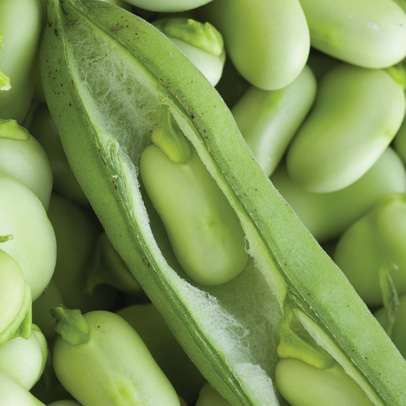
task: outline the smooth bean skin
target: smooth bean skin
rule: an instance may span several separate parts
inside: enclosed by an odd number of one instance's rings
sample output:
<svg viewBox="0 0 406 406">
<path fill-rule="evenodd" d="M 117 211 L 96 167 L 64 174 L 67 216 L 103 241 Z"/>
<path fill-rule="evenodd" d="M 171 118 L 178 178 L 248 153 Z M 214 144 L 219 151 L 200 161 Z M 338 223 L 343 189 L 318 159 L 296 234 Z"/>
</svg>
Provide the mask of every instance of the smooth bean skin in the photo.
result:
<svg viewBox="0 0 406 406">
<path fill-rule="evenodd" d="M 137 332 L 145 343 L 155 360 L 173 385 L 178 394 L 184 398 L 189 404 L 193 404 L 203 383 L 204 385 L 205 380 L 184 352 L 167 326 L 163 318 L 153 304 L 136 304 L 121 309 L 116 313 L 126 320 Z"/>
<path fill-rule="evenodd" d="M 374 206 L 384 196 L 393 193 L 406 193 L 406 173 L 402 161 L 392 148 L 388 148 L 368 172 L 350 186 L 335 192 L 319 194 L 308 191 L 295 182 L 290 178 L 284 165 L 280 165 L 271 179 L 282 195 L 292 207 L 304 224 L 315 237 L 320 242 L 339 237 L 352 224 Z"/>
<path fill-rule="evenodd" d="M 166 12 L 177 12 L 189 10 L 196 8 L 208 3 L 213 0 L 125 0 L 129 3 L 137 7 L 147 10 L 151 11 Z"/>
<path fill-rule="evenodd" d="M 402 9 L 392 0 L 344 0 L 337 2 L 333 0 L 300 0 L 309 26 L 312 47 L 337 58 L 352 64 L 368 68 L 384 68 L 396 64 L 406 56 L 406 43 L 402 40 L 406 35 L 406 16 Z"/>
<path fill-rule="evenodd" d="M 206 383 L 202 388 L 199 394 L 198 401 L 197 399 L 196 406 L 229 406 L 231 405 L 208 383 Z"/>
<path fill-rule="evenodd" d="M 59 400 L 54 402 L 53 402 L 48 405 L 49 406 L 80 406 L 80 404 L 73 400 Z"/>
<path fill-rule="evenodd" d="M 0 120 L 0 172 L 19 180 L 35 193 L 47 210 L 53 184 L 52 170 L 46 152 L 37 140 L 23 127 L 18 125 L 16 121 L 12 120 Z"/>
<path fill-rule="evenodd" d="M 347 375 L 341 367 L 336 363 L 332 368 L 325 369 L 318 369 L 303 362 L 295 359 L 283 359 L 278 362 L 276 369 L 276 384 L 283 397 L 293 406 L 372 406 L 373 404 L 353 379 Z"/>
<path fill-rule="evenodd" d="M 55 268 L 57 247 L 53 228 L 42 203 L 33 192 L 20 182 L 13 178 L 0 174 L 0 235 L 12 235 L 14 238 L 2 243 L 1 248 L 17 261 L 25 278 L 31 289 L 32 298 L 33 302 L 41 295 L 51 279 Z"/>
<path fill-rule="evenodd" d="M 62 296 L 63 302 L 67 307 L 80 309 L 84 312 L 97 309 L 107 309 L 111 307 L 116 297 L 116 290 L 107 286 L 97 287 L 91 295 L 86 291 L 87 281 L 87 274 L 96 245 L 98 230 L 89 213 L 79 206 L 60 196 L 52 194 L 48 214 L 54 228 L 57 242 L 57 258 L 53 280 Z"/>
<path fill-rule="evenodd" d="M 43 104 L 36 109 L 29 127 L 29 131 L 40 143 L 47 154 L 53 175 L 53 189 L 59 194 L 68 198 L 76 203 L 86 206 L 89 204 L 70 167 L 63 149 L 58 132 L 51 117 L 47 106 Z"/>
<path fill-rule="evenodd" d="M 204 11 L 207 15 L 209 20 L 223 35 L 228 55 L 241 75 L 253 85 L 264 90 L 274 90 L 282 88 L 290 84 L 301 72 L 306 62 L 310 47 L 309 31 L 303 11 L 298 0 L 216 0 L 208 5 Z"/>
<path fill-rule="evenodd" d="M 224 43 L 221 34 L 210 23 L 202 23 L 192 19 L 182 18 L 167 18 L 154 21 L 153 24 L 181 49 L 181 50 L 189 59 L 205 76 L 213 86 L 216 86 L 220 79 L 222 74 L 225 61 Z"/>
<path fill-rule="evenodd" d="M 399 298 L 399 306 L 396 312 L 391 337 L 392 340 L 404 358 L 406 359 L 406 322 L 405 324 L 406 316 L 406 295 L 404 295 Z M 384 329 L 388 324 L 388 317 L 387 313 L 383 307 L 374 313 L 374 315 Z"/>
<path fill-rule="evenodd" d="M 136 332 L 124 319 L 113 313 L 102 311 L 87 312 L 84 317 L 90 328 L 90 337 L 87 343 L 72 345 L 59 336 L 55 343 L 53 353 L 53 363 L 56 375 L 65 388 L 70 392 L 77 401 L 87 406 L 139 405 L 148 406 L 162 405 L 169 406 L 179 406 L 180 402 L 178 396 L 168 380 L 155 362 L 145 344 Z"/>
<path fill-rule="evenodd" d="M 2 345 L 12 337 L 23 321 L 27 313 L 30 315 L 31 301 L 31 296 L 29 287 L 25 281 L 23 275 L 17 262 L 12 257 L 2 250 L 0 243 L 0 319 L 0 346 Z M 31 316 L 27 322 L 31 323 Z"/>
<path fill-rule="evenodd" d="M 400 295 L 406 293 L 406 253 L 405 249 L 406 233 L 406 194 L 390 195 L 347 229 L 338 242 L 333 256 L 334 260 L 346 275 L 357 292 L 368 305 L 381 305 L 383 301 L 379 278 L 379 268 L 393 264 L 399 268 L 390 272 L 395 286 Z"/>
<path fill-rule="evenodd" d="M 293 82 L 283 89 L 271 91 L 265 91 L 251 86 L 231 110 L 238 126 L 254 155 L 257 161 L 268 177 L 273 173 L 285 152 L 289 143 L 310 109 L 316 96 L 316 80 L 310 69 L 306 66 Z"/>
<path fill-rule="evenodd" d="M 9 76 L 11 83 L 11 89 L 7 91 L 0 91 L 0 119 L 14 119 L 21 123 L 27 112 L 32 98 L 35 82 L 37 66 L 38 52 L 43 22 L 43 8 L 40 0 L 2 0 L 0 3 L 0 21 L 1 33 L 3 36 L 3 45 L 0 51 L 0 71 Z"/>
<path fill-rule="evenodd" d="M 344 64 L 340 64 L 329 71 L 320 81 L 317 100 L 312 111 L 293 140 L 287 154 L 287 168 L 291 178 L 310 191 L 321 193 L 333 192 L 348 186 L 361 177 L 376 161 L 392 140 L 401 125 L 405 112 L 405 96 L 402 88 L 386 71 L 364 69 Z"/>
<path fill-rule="evenodd" d="M 141 157 L 140 166 L 141 176 L 149 197 L 163 222 L 176 256 L 183 269 L 194 281 L 206 285 L 217 285 L 225 283 L 237 276 L 244 268 L 248 259 L 248 255 L 245 250 L 245 237 L 238 218 L 221 191 L 202 163 L 194 149 L 187 164 L 178 164 L 174 162 L 156 145 L 151 145 L 144 150 Z"/>
<path fill-rule="evenodd" d="M 44 369 L 48 351 L 46 339 L 39 328 L 33 324 L 31 335 L 28 339 L 17 337 L 0 346 L 0 369 L 18 382 L 29 391 L 39 379 Z"/>
<path fill-rule="evenodd" d="M 0 406 L 46 406 L 36 398 L 24 387 L 2 371 L 0 371 Z"/>
</svg>

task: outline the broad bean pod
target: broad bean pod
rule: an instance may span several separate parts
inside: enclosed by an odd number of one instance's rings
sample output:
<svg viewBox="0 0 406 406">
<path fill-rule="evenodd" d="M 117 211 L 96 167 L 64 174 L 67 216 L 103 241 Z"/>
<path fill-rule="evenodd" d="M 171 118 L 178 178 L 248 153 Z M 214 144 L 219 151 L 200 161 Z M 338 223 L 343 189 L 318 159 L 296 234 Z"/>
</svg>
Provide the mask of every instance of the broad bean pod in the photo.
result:
<svg viewBox="0 0 406 406">
<path fill-rule="evenodd" d="M 406 373 L 406 363 L 339 269 L 323 251 L 269 181 L 250 153 L 229 110 L 207 80 L 175 46 L 153 27 L 142 20 L 105 3 L 75 0 L 52 0 L 49 4 L 47 25 L 42 48 L 42 81 L 49 106 L 74 172 L 102 223 L 109 238 L 160 312 L 181 344 L 205 377 L 228 402 L 237 406 L 271 406 L 280 404 L 273 384 L 278 344 L 278 323 L 289 308 L 305 332 L 310 345 L 322 345 L 329 354 L 362 389 L 374 405 L 401 405 L 405 403 L 404 377 Z M 167 106 L 173 118 L 236 213 L 244 231 L 250 257 L 245 268 L 236 278 L 224 285 L 205 288 L 192 284 L 175 271 L 178 267 L 160 220 L 156 221 L 149 201 L 139 183 L 138 172 L 140 156 L 150 142 L 150 136 L 157 124 L 155 112 L 160 105 Z M 117 77 L 110 74 L 117 71 L 122 73 Z"/>
</svg>

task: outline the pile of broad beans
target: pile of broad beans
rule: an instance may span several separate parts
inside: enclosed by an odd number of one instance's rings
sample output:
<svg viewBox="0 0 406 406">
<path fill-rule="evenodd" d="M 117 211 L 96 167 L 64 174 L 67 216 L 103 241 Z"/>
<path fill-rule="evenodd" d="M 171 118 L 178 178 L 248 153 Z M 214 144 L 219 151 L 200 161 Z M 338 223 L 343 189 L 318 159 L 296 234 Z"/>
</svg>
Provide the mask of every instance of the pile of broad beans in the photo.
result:
<svg viewBox="0 0 406 406">
<path fill-rule="evenodd" d="M 406 406 L 406 132 L 405 107 L 406 69 L 406 3 L 401 0 L 193 0 L 47 0 L 0 0 L 0 406 L 228 406 L 354 406 L 371 405 Z"/>
</svg>

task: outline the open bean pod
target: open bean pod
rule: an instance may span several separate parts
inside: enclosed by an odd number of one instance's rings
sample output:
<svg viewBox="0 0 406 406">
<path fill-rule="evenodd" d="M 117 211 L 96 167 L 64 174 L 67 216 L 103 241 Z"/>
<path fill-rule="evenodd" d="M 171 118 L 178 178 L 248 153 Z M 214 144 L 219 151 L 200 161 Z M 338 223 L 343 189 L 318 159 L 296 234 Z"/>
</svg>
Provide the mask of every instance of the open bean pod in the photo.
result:
<svg viewBox="0 0 406 406">
<path fill-rule="evenodd" d="M 279 339 L 278 325 L 285 310 L 305 329 L 310 345 L 321 345 L 361 387 L 375 405 L 404 405 L 406 401 L 405 381 L 406 363 L 341 272 L 320 247 L 269 181 L 253 158 L 225 104 L 202 74 L 156 29 L 141 19 L 106 3 L 75 0 L 53 0 L 49 2 L 47 25 L 42 50 L 42 78 L 46 97 L 72 168 L 113 244 L 162 315 L 189 356 L 219 393 L 235 406 L 266 406 L 279 404 L 277 390 L 273 384 Z M 165 105 L 238 216 L 245 234 L 247 250 L 251 257 L 243 271 L 231 281 L 219 286 L 202 287 L 176 271 L 179 266 L 170 249 L 166 235 L 139 183 L 138 170 L 140 155 L 150 142 L 151 131 L 155 128 L 155 112 L 159 105 Z"/>
</svg>

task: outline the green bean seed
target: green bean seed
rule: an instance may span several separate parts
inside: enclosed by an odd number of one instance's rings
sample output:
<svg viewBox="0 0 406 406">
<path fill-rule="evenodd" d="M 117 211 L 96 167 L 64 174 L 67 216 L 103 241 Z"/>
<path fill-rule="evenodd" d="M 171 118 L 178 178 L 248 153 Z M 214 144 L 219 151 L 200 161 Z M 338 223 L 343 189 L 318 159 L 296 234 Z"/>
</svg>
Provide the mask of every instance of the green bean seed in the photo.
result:
<svg viewBox="0 0 406 406">
<path fill-rule="evenodd" d="M 0 119 L 14 119 L 21 123 L 28 111 L 32 97 L 34 89 L 38 59 L 38 52 L 43 22 L 43 8 L 40 0 L 2 0 L 0 3 L 0 32 L 2 39 L 2 46 L 0 49 L 0 71 L 9 76 L 11 88 L 6 91 L 0 91 Z"/>
<path fill-rule="evenodd" d="M 46 406 L 36 398 L 24 387 L 2 371 L 0 371 L 0 406 Z"/>
<path fill-rule="evenodd" d="M 309 68 L 305 67 L 298 77 L 288 86 L 280 90 L 266 91 L 251 87 L 233 107 L 232 111 L 239 128 L 261 167 L 268 177 L 272 174 L 285 152 L 290 141 L 301 124 L 313 103 L 316 93 L 316 82 L 314 76 Z"/>
<path fill-rule="evenodd" d="M 223 36 L 228 54 L 241 75 L 253 85 L 263 90 L 274 90 L 282 88 L 290 84 L 301 72 L 306 62 L 310 47 L 309 31 L 303 11 L 298 0 L 216 0 L 208 5 L 206 9 L 210 21 L 219 29 Z"/>
<path fill-rule="evenodd" d="M 290 178 L 284 165 L 280 166 L 271 178 L 276 187 L 292 207 L 309 230 L 319 241 L 324 241 L 338 237 L 359 218 L 372 208 L 379 199 L 388 194 L 406 192 L 406 174 L 404 166 L 400 158 L 392 149 L 388 148 L 368 172 L 352 185 L 335 192 L 319 194 L 308 191 L 295 182 Z"/>
<path fill-rule="evenodd" d="M 202 388 L 199 394 L 198 401 L 197 399 L 196 406 L 229 406 L 231 405 L 208 383 L 206 383 Z"/>
<path fill-rule="evenodd" d="M 202 23 L 193 19 L 181 18 L 167 18 L 154 21 L 153 24 L 168 37 L 171 41 L 175 43 L 197 68 L 203 73 L 213 86 L 217 84 L 221 77 L 225 61 L 225 55 L 223 39 L 218 30 L 209 23 Z"/>
<path fill-rule="evenodd" d="M 39 379 L 44 369 L 48 351 L 46 339 L 39 328 L 33 324 L 32 329 L 31 337 L 27 339 L 21 337 L 17 337 L 0 346 L 0 369 L 18 382 L 29 391 Z"/>
<path fill-rule="evenodd" d="M 132 327 L 123 319 L 116 314 L 104 311 L 89 312 L 83 316 L 67 309 L 57 308 L 55 314 L 58 320 L 57 329 L 63 335 L 56 340 L 53 352 L 53 365 L 58 378 L 65 388 L 81 403 L 88 406 L 134 405 L 153 406 L 159 405 L 172 406 L 180 406 L 180 401 L 175 391 L 152 357 L 144 343 Z"/>
<path fill-rule="evenodd" d="M 386 71 L 365 69 L 344 64 L 340 64 L 329 71 L 320 82 L 316 104 L 291 144 L 287 158 L 287 166 L 290 176 L 297 182 L 310 191 L 322 193 L 331 192 L 347 187 L 358 179 L 373 165 L 389 144 L 399 129 L 405 113 L 405 96 L 402 88 Z"/>
<path fill-rule="evenodd" d="M 383 68 L 388 67 L 402 60 L 406 55 L 406 43 L 402 40 L 406 35 L 406 16 L 402 9 L 392 0 L 343 0 L 339 1 L 329 0 L 300 0 L 309 26 L 312 46 L 332 56 L 352 64 L 368 68 Z"/>
<path fill-rule="evenodd" d="M 30 337 L 31 323 L 31 296 L 30 289 L 24 278 L 19 266 L 15 260 L 0 248 L 0 341 L 0 346 L 15 336 L 22 336 L 26 338 Z M 0 239 L 4 240 L 6 238 L 3 235 Z"/>
<path fill-rule="evenodd" d="M 47 210 L 53 184 L 51 167 L 47 156 L 43 148 L 33 136 L 23 127 L 18 125 L 15 120 L 4 120 L 0 119 L 0 172 L 19 180 L 35 193 Z"/>
<path fill-rule="evenodd" d="M 56 241 L 53 229 L 43 205 L 33 192 L 20 182 L 13 178 L 0 174 L 0 235 L 10 235 L 14 237 L 1 244 L 1 248 L 17 261 L 26 280 L 30 287 L 33 301 L 39 297 L 50 281 L 55 268 L 56 258 Z"/>
<path fill-rule="evenodd" d="M 351 377 L 350 378 L 336 362 L 333 367 L 325 369 L 319 369 L 296 359 L 283 359 L 278 362 L 276 369 L 276 382 L 279 390 L 285 399 L 293 406 L 372 406 L 373 404 Z"/>
<path fill-rule="evenodd" d="M 191 278 L 200 283 L 207 285 L 217 285 L 227 282 L 237 276 L 242 270 L 247 262 L 248 256 L 245 250 L 245 243 L 243 231 L 237 217 L 224 196 L 200 160 L 196 152 L 192 151 L 191 156 L 187 164 L 179 164 L 172 161 L 157 145 L 151 145 L 144 150 L 140 164 L 142 178 L 148 194 L 165 225 L 168 235 L 177 258 L 182 267 Z"/>
<path fill-rule="evenodd" d="M 391 266 L 395 269 L 390 273 L 399 294 L 406 294 L 406 253 L 405 249 L 406 233 L 406 194 L 389 195 L 380 203 L 351 226 L 339 239 L 333 258 L 346 275 L 363 300 L 370 305 L 381 305 L 383 300 L 380 284 L 379 273 L 380 267 Z"/>
</svg>

